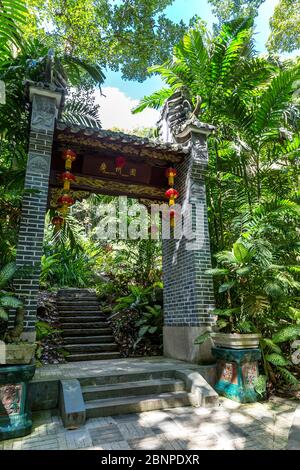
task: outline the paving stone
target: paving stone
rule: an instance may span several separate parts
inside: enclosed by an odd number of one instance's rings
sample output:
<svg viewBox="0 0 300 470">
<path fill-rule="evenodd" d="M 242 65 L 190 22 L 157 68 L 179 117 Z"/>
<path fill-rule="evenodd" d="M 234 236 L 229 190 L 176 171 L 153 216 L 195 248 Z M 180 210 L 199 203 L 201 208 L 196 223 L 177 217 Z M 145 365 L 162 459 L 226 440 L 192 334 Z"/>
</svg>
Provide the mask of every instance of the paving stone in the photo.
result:
<svg viewBox="0 0 300 470">
<path fill-rule="evenodd" d="M 135 439 L 129 439 L 128 443 L 131 449 L 136 450 L 180 450 L 184 449 L 184 443 L 177 439 L 170 441 L 166 438 L 159 435 L 155 437 L 150 437 Z"/>
<path fill-rule="evenodd" d="M 92 441 L 90 436 L 87 430 L 86 431 L 83 426 L 83 428 L 79 430 L 70 431 L 66 431 L 66 437 L 67 445 L 69 449 L 75 449 L 88 447 L 92 446 Z"/>
<path fill-rule="evenodd" d="M 127 422 L 122 424 L 118 424 L 118 427 L 121 433 L 124 437 L 127 440 L 135 438 L 137 438 L 149 436 L 155 436 L 156 433 L 157 435 L 156 429 L 151 428 L 146 426 L 143 426 L 133 422 Z"/>
<path fill-rule="evenodd" d="M 0 450 L 68 449 L 111 450 L 143 449 L 148 450 L 200 450 L 204 449 L 219 450 L 239 450 L 286 449 L 288 436 L 297 403 L 282 399 L 264 403 L 241 404 L 221 397 L 219 406 L 208 408 L 181 407 L 165 410 L 158 410 L 111 417 L 90 418 L 82 428 L 73 431 L 65 430 L 56 410 L 33 412 L 33 434 L 18 439 L 0 442 Z M 116 373 L 132 370 L 130 369 L 153 371 L 163 367 L 181 367 L 181 362 L 160 358 L 134 359 L 105 361 L 99 365 L 99 361 L 80 363 L 82 377 L 87 377 L 106 374 L 113 368 Z M 64 378 L 78 376 L 78 365 L 74 364 L 54 366 L 46 366 L 45 377 L 60 375 Z"/>
<path fill-rule="evenodd" d="M 103 444 L 102 449 L 103 450 L 131 450 L 129 445 L 128 442 L 123 440 L 115 443 L 105 444 Z"/>
<path fill-rule="evenodd" d="M 115 417 L 100 417 L 98 418 L 92 418 L 88 419 L 85 425 L 86 429 L 90 429 L 97 428 L 101 426 L 106 426 L 112 424 L 116 424 L 114 418 Z"/>
<path fill-rule="evenodd" d="M 113 424 L 108 425 L 90 429 L 89 432 L 92 442 L 93 445 L 100 445 L 108 443 L 121 441 L 125 439 L 124 438 L 121 433 L 117 425 Z"/>
</svg>

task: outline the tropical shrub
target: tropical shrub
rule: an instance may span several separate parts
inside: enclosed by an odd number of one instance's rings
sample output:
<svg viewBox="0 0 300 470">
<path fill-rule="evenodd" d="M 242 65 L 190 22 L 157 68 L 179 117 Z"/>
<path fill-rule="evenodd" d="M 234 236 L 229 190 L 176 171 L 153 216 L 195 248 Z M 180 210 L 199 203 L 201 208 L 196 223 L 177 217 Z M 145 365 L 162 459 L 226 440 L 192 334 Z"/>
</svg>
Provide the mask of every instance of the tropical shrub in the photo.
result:
<svg viewBox="0 0 300 470">
<path fill-rule="evenodd" d="M 116 303 L 114 307 L 111 322 L 115 337 L 121 348 L 121 353 L 126 356 L 131 355 L 143 355 L 148 354 L 153 355 L 160 354 L 162 349 L 162 328 L 163 320 L 162 297 L 162 283 L 155 283 L 154 285 L 146 287 L 135 285 L 130 285 L 128 289 L 128 294 L 116 299 Z"/>
<path fill-rule="evenodd" d="M 18 309 L 23 307 L 23 303 L 19 300 L 9 288 L 9 283 L 12 279 L 16 272 L 16 267 L 14 263 L 9 263 L 1 267 L 0 272 L 0 334 L 3 339 L 7 326 L 9 309 Z"/>
<path fill-rule="evenodd" d="M 162 306 L 158 305 L 150 306 L 149 305 L 144 308 L 146 310 L 141 313 L 141 317 L 135 324 L 138 328 L 137 339 L 134 345 L 135 349 L 139 342 L 143 340 L 145 336 L 151 335 L 152 342 L 154 337 L 155 338 L 154 342 L 160 345 L 162 344 L 162 337 L 163 317 L 163 313 Z"/>
</svg>

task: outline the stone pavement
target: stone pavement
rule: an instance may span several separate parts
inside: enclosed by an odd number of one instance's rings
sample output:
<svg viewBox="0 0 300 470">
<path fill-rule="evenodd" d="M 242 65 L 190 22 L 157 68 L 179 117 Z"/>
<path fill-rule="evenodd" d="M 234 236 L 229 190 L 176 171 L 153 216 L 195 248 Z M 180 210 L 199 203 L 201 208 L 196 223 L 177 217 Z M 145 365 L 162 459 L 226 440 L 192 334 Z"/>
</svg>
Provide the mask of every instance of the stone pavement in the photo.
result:
<svg viewBox="0 0 300 470">
<path fill-rule="evenodd" d="M 242 405 L 227 399 L 221 399 L 220 406 L 213 408 L 197 408 L 187 407 L 104 418 L 89 419 L 81 429 L 70 431 L 63 428 L 61 420 L 55 411 L 46 411 L 33 413 L 33 431 L 31 435 L 22 438 L 0 442 L 0 450 L 60 450 L 71 449 L 116 450 L 141 449 L 148 450 L 198 450 L 271 449 L 286 449 L 288 434 L 298 402 L 274 398 L 268 402 Z"/>
<path fill-rule="evenodd" d="M 110 374 L 133 372 L 138 373 L 159 370 L 175 370 L 181 368 L 199 370 L 206 367 L 197 364 L 189 363 L 179 360 L 167 358 L 160 356 L 154 356 L 152 357 L 122 358 L 105 360 L 83 361 L 70 363 L 45 365 L 43 367 L 37 368 L 32 382 L 38 382 L 43 380 L 70 379 L 74 378 L 95 377 Z"/>
</svg>

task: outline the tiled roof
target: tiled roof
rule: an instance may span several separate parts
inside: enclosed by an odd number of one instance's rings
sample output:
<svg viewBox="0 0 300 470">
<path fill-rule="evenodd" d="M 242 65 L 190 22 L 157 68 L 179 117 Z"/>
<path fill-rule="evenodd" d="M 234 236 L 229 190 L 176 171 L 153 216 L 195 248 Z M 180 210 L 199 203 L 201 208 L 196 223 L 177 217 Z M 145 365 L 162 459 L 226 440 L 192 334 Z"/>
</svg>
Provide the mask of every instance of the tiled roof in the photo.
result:
<svg viewBox="0 0 300 470">
<path fill-rule="evenodd" d="M 151 139 L 134 135 L 126 134 L 122 132 L 119 132 L 102 129 L 69 124 L 61 122 L 57 122 L 56 129 L 59 131 L 65 131 L 76 134 L 80 134 L 102 140 L 108 141 L 112 143 L 117 143 L 130 145 L 131 144 L 136 147 L 142 147 L 155 150 L 156 151 L 175 153 L 183 155 L 188 153 L 189 150 L 184 145 L 173 143 L 165 143 L 157 139 Z"/>
</svg>

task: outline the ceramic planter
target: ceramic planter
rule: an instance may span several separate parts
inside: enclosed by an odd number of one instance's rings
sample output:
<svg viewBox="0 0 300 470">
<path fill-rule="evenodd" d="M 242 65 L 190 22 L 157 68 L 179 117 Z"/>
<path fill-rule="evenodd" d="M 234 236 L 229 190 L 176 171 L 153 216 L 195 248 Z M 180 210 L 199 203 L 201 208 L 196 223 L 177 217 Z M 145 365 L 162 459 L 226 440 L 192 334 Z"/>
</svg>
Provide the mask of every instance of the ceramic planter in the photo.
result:
<svg viewBox="0 0 300 470">
<path fill-rule="evenodd" d="M 259 348 L 259 344 L 260 336 L 259 334 L 241 334 L 235 333 L 231 334 L 229 333 L 225 333 L 213 332 L 211 336 L 215 346 L 218 347 L 222 347 L 232 349 L 246 349 Z"/>
<path fill-rule="evenodd" d="M 0 365 L 11 365 L 16 364 L 20 365 L 25 364 L 30 364 L 34 354 L 36 348 L 36 344 L 32 343 L 20 343 L 16 344 L 12 343 L 7 344 L 2 341 L 0 343 Z"/>
<path fill-rule="evenodd" d="M 30 364 L 28 365 L 14 365 L 8 366 L 4 365 L 0 365 L 0 440 L 15 438 L 24 436 L 30 433 L 32 427 L 31 414 L 28 408 L 28 383 L 32 378 L 35 372 L 35 364 Z"/>
<path fill-rule="evenodd" d="M 242 403 L 255 402 L 259 399 L 255 389 L 255 382 L 259 375 L 258 362 L 262 356 L 259 347 L 259 342 L 260 336 L 257 334 L 240 334 L 212 333 L 212 337 L 215 347 L 211 350 L 217 361 L 217 381 L 215 388 L 218 393 L 229 398 Z"/>
</svg>

